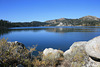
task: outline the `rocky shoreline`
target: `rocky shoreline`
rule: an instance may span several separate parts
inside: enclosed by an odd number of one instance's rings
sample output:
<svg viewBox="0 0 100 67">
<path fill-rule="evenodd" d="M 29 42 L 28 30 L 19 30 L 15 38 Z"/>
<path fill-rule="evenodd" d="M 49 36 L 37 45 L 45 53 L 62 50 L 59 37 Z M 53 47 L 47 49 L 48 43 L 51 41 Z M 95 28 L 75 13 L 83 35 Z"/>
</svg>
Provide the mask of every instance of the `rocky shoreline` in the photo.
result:
<svg viewBox="0 0 100 67">
<path fill-rule="evenodd" d="M 28 58 L 29 60 L 28 56 L 32 57 L 29 59 L 31 59 L 30 62 L 31 60 L 30 64 L 32 62 L 34 66 L 37 65 L 36 67 L 55 67 L 53 66 L 58 67 L 100 67 L 100 36 L 97 37 L 96 37 L 88 41 L 84 41 L 76 42 L 73 43 L 69 50 L 66 50 L 64 53 L 63 51 L 51 48 L 48 48 L 44 49 L 44 50 L 41 54 L 39 58 L 36 60 L 34 60 L 35 58 L 34 59 L 31 52 L 33 51 L 31 50 L 35 51 L 33 50 L 35 49 L 31 49 L 28 51 L 24 45 L 24 44 L 17 42 L 18 41 L 12 42 L 7 42 L 7 43 L 9 46 L 12 45 L 16 46 L 17 44 L 17 48 L 12 51 L 15 52 L 19 53 L 19 50 L 23 51 L 21 52 L 22 54 L 19 54 L 23 56 L 24 53 L 23 53 L 24 51 L 28 52 L 27 58 L 26 59 Z M 28 67 L 22 64 L 24 63 L 21 64 L 17 64 L 17 67 L 23 66 L 24 67 Z M 25 54 L 24 58 L 25 60 L 25 56 L 26 56 Z M 37 61 L 38 60 L 38 63 L 36 63 Z M 19 58 L 18 58 L 19 60 L 21 59 Z M 32 67 L 32 65 L 30 66 Z"/>
<path fill-rule="evenodd" d="M 100 67 L 100 36 L 99 36 L 97 37 L 96 37 L 88 41 L 84 41 L 78 42 L 73 43 L 69 50 L 66 50 L 64 53 L 63 51 L 50 48 L 47 49 L 47 47 L 43 52 L 43 58 L 44 56 L 46 61 L 49 57 L 50 60 L 50 58 L 55 59 L 63 57 L 64 59 L 61 63 L 60 67 L 67 67 L 68 66 L 69 67 Z M 67 66 L 65 65 L 67 64 Z"/>
</svg>

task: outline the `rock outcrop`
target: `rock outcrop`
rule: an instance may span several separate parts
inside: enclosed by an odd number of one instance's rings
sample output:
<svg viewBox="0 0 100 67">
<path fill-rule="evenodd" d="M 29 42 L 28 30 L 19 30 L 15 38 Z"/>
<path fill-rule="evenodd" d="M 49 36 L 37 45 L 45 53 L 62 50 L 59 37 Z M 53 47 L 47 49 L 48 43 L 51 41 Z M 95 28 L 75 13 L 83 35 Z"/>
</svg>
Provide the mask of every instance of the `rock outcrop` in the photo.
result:
<svg viewBox="0 0 100 67">
<path fill-rule="evenodd" d="M 100 36 L 99 36 L 97 37 L 96 37 L 87 42 L 87 44 L 85 48 L 86 51 L 89 56 L 100 59 Z"/>
<path fill-rule="evenodd" d="M 61 66 L 63 66 L 67 63 L 65 62 L 67 59 L 67 62 L 70 62 L 70 67 L 74 67 L 72 66 L 79 67 L 99 67 L 100 65 L 100 36 L 96 37 L 86 42 L 87 41 L 80 42 L 76 42 L 71 46 L 69 50 L 65 51 L 63 55 L 64 55 L 65 61 L 62 63 L 65 63 Z"/>
</svg>

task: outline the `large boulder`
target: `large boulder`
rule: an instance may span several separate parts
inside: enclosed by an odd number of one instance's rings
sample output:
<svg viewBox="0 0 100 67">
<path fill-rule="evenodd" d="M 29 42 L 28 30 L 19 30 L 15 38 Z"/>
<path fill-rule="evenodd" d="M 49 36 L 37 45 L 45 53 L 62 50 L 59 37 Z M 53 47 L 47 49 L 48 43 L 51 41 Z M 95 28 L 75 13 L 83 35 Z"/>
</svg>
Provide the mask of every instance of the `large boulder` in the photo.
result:
<svg viewBox="0 0 100 67">
<path fill-rule="evenodd" d="M 99 36 L 97 37 L 96 37 L 87 42 L 87 45 L 85 47 L 86 52 L 89 56 L 100 59 L 100 36 Z"/>
<path fill-rule="evenodd" d="M 99 36 L 97 37 L 96 37 L 86 42 L 86 41 L 79 42 L 75 42 L 70 48 L 70 49 L 65 51 L 63 55 L 64 55 L 65 60 L 69 61 L 67 62 L 64 61 L 66 65 L 66 63 L 70 64 L 71 67 L 74 67 L 72 66 L 77 67 L 100 67 L 100 36 Z"/>
<path fill-rule="evenodd" d="M 51 48 L 46 48 L 43 52 L 43 60 L 55 60 L 61 58 L 63 55 L 63 51 Z"/>
<path fill-rule="evenodd" d="M 85 47 L 87 43 L 86 41 L 81 41 L 83 42 L 77 42 L 73 43 L 69 50 L 66 50 L 63 55 L 66 61 L 67 59 L 68 62 L 63 61 L 65 62 L 62 63 L 64 63 L 63 67 L 64 66 L 66 65 L 64 64 L 68 64 L 72 67 L 80 67 L 85 66 L 88 62 L 88 58 L 90 57 L 86 54 Z"/>
<path fill-rule="evenodd" d="M 84 50 L 85 48 L 85 44 L 86 46 L 87 41 L 83 41 L 79 42 L 74 42 L 70 48 L 70 49 L 65 51 L 63 55 L 65 59 L 67 56 L 68 55 L 72 55 L 72 52 L 76 53 L 75 50 L 77 50 L 77 48 L 80 52 L 80 50 Z M 79 48 L 79 49 L 78 49 L 78 48 Z"/>
</svg>

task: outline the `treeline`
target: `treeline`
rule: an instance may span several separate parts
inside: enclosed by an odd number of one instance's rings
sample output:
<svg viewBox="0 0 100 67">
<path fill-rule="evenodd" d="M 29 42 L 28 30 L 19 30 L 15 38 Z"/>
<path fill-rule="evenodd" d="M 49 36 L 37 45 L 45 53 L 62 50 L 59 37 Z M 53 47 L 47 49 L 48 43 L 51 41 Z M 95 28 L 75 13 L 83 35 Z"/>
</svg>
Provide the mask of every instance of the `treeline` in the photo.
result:
<svg viewBox="0 0 100 67">
<path fill-rule="evenodd" d="M 0 29 L 4 29 L 12 27 L 26 27 L 39 26 L 45 26 L 49 24 L 50 23 L 41 22 L 37 21 L 27 22 L 22 22 L 24 23 L 18 22 L 14 23 L 4 20 L 0 20 Z"/>
<path fill-rule="evenodd" d="M 13 27 L 13 24 L 11 22 L 4 20 L 0 20 L 0 29 L 9 28 L 9 27 Z"/>
<path fill-rule="evenodd" d="M 31 21 L 33 22 L 26 22 L 22 23 L 20 22 L 12 23 L 13 25 L 13 27 L 26 27 L 39 26 L 44 26 L 50 24 L 48 23 L 36 21 Z"/>
</svg>

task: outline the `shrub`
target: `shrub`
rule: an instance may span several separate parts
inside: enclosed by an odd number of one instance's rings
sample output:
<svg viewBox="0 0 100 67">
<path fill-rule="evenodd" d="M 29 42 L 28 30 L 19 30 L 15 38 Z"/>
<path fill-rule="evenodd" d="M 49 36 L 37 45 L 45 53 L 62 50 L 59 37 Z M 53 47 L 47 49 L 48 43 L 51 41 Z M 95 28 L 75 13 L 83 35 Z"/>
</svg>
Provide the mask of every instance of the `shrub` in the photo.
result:
<svg viewBox="0 0 100 67">
<path fill-rule="evenodd" d="M 33 54 L 33 51 L 37 51 L 36 50 L 37 45 L 29 48 L 30 49 L 26 49 L 24 45 L 24 47 L 22 47 L 14 42 L 7 42 L 7 39 L 4 38 L 0 40 L 0 61 L 1 67 L 12 67 L 10 66 L 15 67 L 19 64 L 21 64 L 26 67 L 46 67 L 51 66 L 55 67 L 60 63 L 57 61 L 62 61 L 63 59 L 64 58 L 60 58 L 55 60 L 45 60 L 47 61 L 41 60 L 43 55 L 42 54 L 44 53 L 41 52 L 40 51 L 38 56 L 33 56 L 32 52 Z"/>
</svg>

